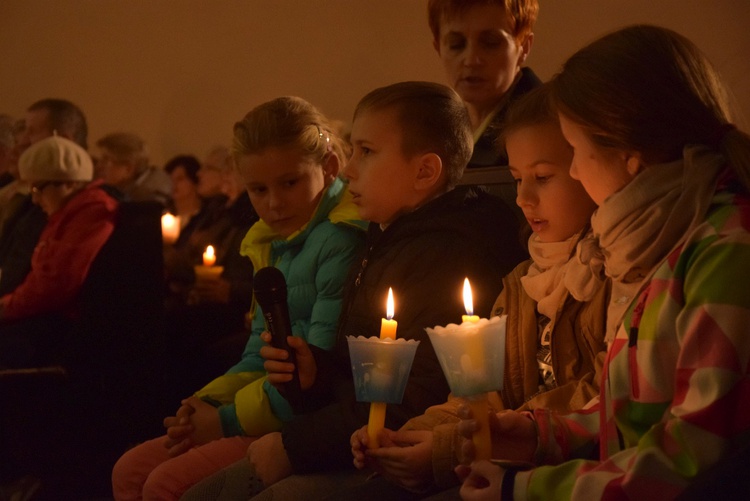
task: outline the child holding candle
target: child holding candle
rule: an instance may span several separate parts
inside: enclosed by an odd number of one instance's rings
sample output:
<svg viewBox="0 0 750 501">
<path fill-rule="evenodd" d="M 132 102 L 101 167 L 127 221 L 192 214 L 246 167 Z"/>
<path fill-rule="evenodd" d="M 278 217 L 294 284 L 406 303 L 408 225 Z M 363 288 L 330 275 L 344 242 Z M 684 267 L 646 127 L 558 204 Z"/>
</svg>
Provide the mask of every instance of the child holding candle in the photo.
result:
<svg viewBox="0 0 750 501">
<path fill-rule="evenodd" d="M 734 127 L 723 83 L 705 56 L 690 40 L 668 29 L 644 25 L 625 28 L 598 39 L 574 54 L 551 83 L 563 133 L 574 149 L 572 172 L 599 207 L 591 220 L 612 286 L 612 300 L 607 311 L 607 353 L 599 397 L 567 416 L 543 408 L 526 415 L 510 412 L 496 416 L 497 452 L 540 465 L 529 471 L 506 470 L 486 462 L 476 462 L 461 471 L 467 477 L 460 492 L 466 500 L 529 499 L 731 499 L 748 492 L 747 463 L 734 455 L 749 448 L 750 428 L 748 371 L 750 367 L 750 295 L 746 294 L 750 271 L 750 137 Z M 720 474 L 701 491 L 695 491 L 705 475 Z M 597 460 L 584 452 L 598 445 Z M 469 431 L 474 425 L 469 419 L 460 426 Z M 743 464 L 742 472 L 731 472 L 734 466 Z"/>
<path fill-rule="evenodd" d="M 403 82 L 374 90 L 362 99 L 355 110 L 351 136 L 354 151 L 344 172 L 362 216 L 370 221 L 367 250 L 351 271 L 335 351 L 328 353 L 291 338 L 304 391 L 310 397 L 310 411 L 283 425 L 282 432 L 266 435 L 248 447 L 248 459 L 189 490 L 184 499 L 200 499 L 223 483 L 232 499 L 244 499 L 293 473 L 332 473 L 348 475 L 353 472 L 349 441 L 352 432 L 368 422 L 369 403 L 356 401 L 346 336 L 378 336 L 389 287 L 396 299 L 397 338 L 420 340 L 401 405 L 387 405 L 386 426 L 395 429 L 430 406 L 445 401 L 449 389 L 424 327 L 458 320 L 464 312 L 460 289 L 466 276 L 472 281 L 476 313 L 488 313 L 500 287 L 499 277 L 508 273 L 525 256 L 518 242 L 518 225 L 511 211 L 500 200 L 472 187 L 455 187 L 470 156 L 472 142 L 468 115 L 458 95 L 445 85 L 423 82 Z M 330 484 L 322 477 L 297 475 L 271 488 L 269 494 L 281 499 L 314 499 L 316 495 L 329 494 Z M 284 362 L 286 352 L 265 346 L 261 353 L 267 360 L 265 365 L 275 383 L 287 382 L 292 365 Z M 245 491 L 231 490 L 240 483 Z M 293 492 L 283 490 L 290 484 Z M 236 485 L 231 479 L 242 478 Z"/>
<path fill-rule="evenodd" d="M 334 346 L 346 272 L 363 240 L 364 228 L 344 182 L 338 176 L 342 149 L 327 120 L 316 108 L 300 98 L 282 97 L 256 107 L 235 125 L 233 150 L 238 169 L 260 220 L 247 232 L 240 251 L 249 258 L 255 271 L 271 265 L 280 269 L 286 277 L 291 325 L 294 334 L 324 352 Z M 282 423 L 294 418 L 294 411 L 279 391 L 268 382 L 259 350 L 265 343 L 259 336 L 265 329 L 263 316 L 256 306 L 249 339 L 241 360 L 228 371 L 182 402 L 175 415 L 164 419 L 167 435 L 148 441 L 125 453 L 115 465 L 112 478 L 115 499 L 177 499 L 192 484 L 244 456 L 249 444 L 259 436 L 281 428 Z"/>
<path fill-rule="evenodd" d="M 500 141 L 510 158 L 509 167 L 517 186 L 517 202 L 534 232 L 528 240 L 531 259 L 522 263 L 503 279 L 503 289 L 492 310 L 492 316 L 506 314 L 505 375 L 502 391 L 487 394 L 494 410 L 549 408 L 561 411 L 576 409 L 598 394 L 599 373 L 605 352 L 605 317 L 609 288 L 576 255 L 577 245 L 591 238 L 589 220 L 595 206 L 580 182 L 570 177 L 569 170 L 573 153 L 563 136 L 546 86 L 532 91 L 509 106 Z M 424 415 L 413 419 L 397 432 L 386 430 L 384 436 L 390 447 L 368 450 L 361 429 L 352 436 L 352 450 L 357 467 L 370 466 L 381 472 L 386 479 L 404 489 L 424 493 L 459 485 L 453 469 L 459 464 L 461 439 L 457 429 L 461 399 L 451 398 L 447 403 L 429 409 Z M 342 493 L 342 499 L 348 496 L 368 498 L 365 491 L 385 497 L 416 497 L 378 480 L 369 482 L 355 492 Z"/>
</svg>

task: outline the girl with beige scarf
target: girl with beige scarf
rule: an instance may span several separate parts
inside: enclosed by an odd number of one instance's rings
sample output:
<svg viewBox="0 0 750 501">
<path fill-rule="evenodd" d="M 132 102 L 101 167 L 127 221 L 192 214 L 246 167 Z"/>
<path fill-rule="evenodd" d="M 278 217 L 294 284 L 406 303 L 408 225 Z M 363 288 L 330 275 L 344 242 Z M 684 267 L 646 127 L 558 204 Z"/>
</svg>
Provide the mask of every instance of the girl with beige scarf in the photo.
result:
<svg viewBox="0 0 750 501">
<path fill-rule="evenodd" d="M 532 461 L 539 467 L 526 471 L 501 468 L 481 460 L 459 470 L 465 478 L 461 493 L 465 500 L 530 499 L 631 499 L 655 496 L 666 499 L 725 499 L 750 490 L 745 457 L 750 454 L 750 368 L 750 295 L 746 294 L 750 271 L 750 136 L 732 126 L 726 88 L 704 54 L 688 38 L 662 27 L 641 25 L 624 28 L 594 41 L 574 54 L 550 83 L 565 139 L 575 149 L 570 175 L 579 180 L 599 207 L 591 219 L 596 245 L 585 245 L 591 263 L 600 262 L 612 281 L 612 299 L 607 312 L 607 352 L 599 396 L 567 415 L 537 408 L 529 416 L 511 412 L 498 416 L 494 429 L 507 446 L 507 459 Z M 598 447 L 596 459 L 585 451 Z M 471 430 L 469 419 L 460 428 Z"/>
</svg>

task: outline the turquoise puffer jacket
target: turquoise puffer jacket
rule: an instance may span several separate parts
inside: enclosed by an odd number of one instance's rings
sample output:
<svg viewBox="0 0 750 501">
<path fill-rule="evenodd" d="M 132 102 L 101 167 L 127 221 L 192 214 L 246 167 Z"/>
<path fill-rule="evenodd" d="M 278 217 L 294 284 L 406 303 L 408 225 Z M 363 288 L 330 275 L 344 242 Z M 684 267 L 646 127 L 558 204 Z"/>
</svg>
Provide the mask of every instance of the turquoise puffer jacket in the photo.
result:
<svg viewBox="0 0 750 501">
<path fill-rule="evenodd" d="M 360 220 L 350 194 L 343 181 L 337 178 L 324 193 L 316 211 L 308 224 L 286 239 L 275 234 L 265 222 L 259 221 L 248 232 L 241 246 L 241 253 L 251 260 L 256 271 L 263 267 L 273 265 L 282 271 L 287 281 L 289 311 L 293 334 L 303 338 L 310 344 L 328 350 L 333 349 L 342 301 L 343 286 L 351 264 L 364 242 L 366 223 Z M 267 380 L 259 350 L 265 344 L 258 335 L 266 329 L 260 308 L 255 304 L 250 337 L 240 362 L 196 393 L 198 397 L 218 404 L 224 436 L 240 435 L 257 436 L 280 429 L 282 422 L 290 420 L 293 415 L 290 405 Z"/>
</svg>

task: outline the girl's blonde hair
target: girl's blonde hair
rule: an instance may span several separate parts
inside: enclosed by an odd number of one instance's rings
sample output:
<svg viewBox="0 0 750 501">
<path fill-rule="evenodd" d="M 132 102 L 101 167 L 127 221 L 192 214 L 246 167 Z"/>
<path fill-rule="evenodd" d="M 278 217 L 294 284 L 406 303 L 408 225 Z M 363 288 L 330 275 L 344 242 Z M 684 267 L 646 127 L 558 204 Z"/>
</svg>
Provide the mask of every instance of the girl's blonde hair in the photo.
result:
<svg viewBox="0 0 750 501">
<path fill-rule="evenodd" d="M 680 159 L 685 145 L 704 144 L 723 154 L 746 188 L 750 190 L 750 136 L 733 127 L 728 95 L 721 78 L 703 53 L 687 38 L 666 28 L 646 25 L 638 25 L 619 30 L 595 41 L 580 50 L 565 63 L 561 72 L 553 77 L 551 83 L 554 100 L 560 112 L 583 127 L 594 142 L 602 146 L 640 152 L 647 162 L 660 163 Z"/>
<path fill-rule="evenodd" d="M 334 153 L 342 162 L 346 159 L 341 138 L 335 133 L 334 128 L 326 117 L 315 107 L 303 99 L 292 96 L 286 96 L 269 101 L 254 108 L 240 121 L 234 125 L 234 135 L 232 145 L 232 154 L 236 162 L 242 156 L 249 154 L 256 154 L 270 147 L 289 149 L 296 149 L 316 162 L 322 163 L 326 156 Z"/>
</svg>

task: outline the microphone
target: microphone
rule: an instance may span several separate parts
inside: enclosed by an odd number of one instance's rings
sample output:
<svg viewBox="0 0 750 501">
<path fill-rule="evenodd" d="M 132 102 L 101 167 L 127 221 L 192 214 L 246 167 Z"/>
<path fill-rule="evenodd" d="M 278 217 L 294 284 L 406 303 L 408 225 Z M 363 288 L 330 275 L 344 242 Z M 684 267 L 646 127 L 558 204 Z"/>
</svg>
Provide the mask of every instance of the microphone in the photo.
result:
<svg viewBox="0 0 750 501">
<path fill-rule="evenodd" d="M 272 338 L 271 345 L 276 348 L 286 350 L 289 355 L 287 361 L 294 364 L 295 368 L 292 374 L 292 380 L 284 384 L 283 388 L 285 396 L 293 408 L 300 406 L 302 396 L 294 350 L 287 344 L 287 337 L 292 335 L 291 324 L 288 310 L 286 281 L 281 271 L 271 266 L 259 269 L 253 279 L 253 290 L 257 301 L 262 310 L 267 328 Z"/>
</svg>

